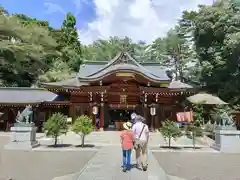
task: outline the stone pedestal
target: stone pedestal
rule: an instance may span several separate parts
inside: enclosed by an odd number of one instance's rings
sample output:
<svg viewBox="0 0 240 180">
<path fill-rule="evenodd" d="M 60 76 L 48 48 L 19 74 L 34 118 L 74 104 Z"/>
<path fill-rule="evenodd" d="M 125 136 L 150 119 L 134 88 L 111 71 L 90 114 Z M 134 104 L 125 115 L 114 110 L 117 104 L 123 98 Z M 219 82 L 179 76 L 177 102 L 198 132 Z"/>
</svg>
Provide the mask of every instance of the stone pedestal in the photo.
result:
<svg viewBox="0 0 240 180">
<path fill-rule="evenodd" d="M 215 145 L 214 143 L 213 148 L 218 150 L 222 152 L 231 153 L 239 153 L 240 151 L 240 131 L 236 130 L 231 130 L 224 129 L 220 130 L 216 130 L 215 133 Z"/>
<path fill-rule="evenodd" d="M 35 147 L 39 146 L 39 144 L 37 140 L 36 139 L 36 133 L 37 127 L 32 123 L 33 124 L 28 124 L 20 125 L 16 123 L 12 128 L 11 126 L 12 138 L 12 139 L 10 143 L 4 146 L 4 149 L 22 150 L 30 150 Z"/>
</svg>

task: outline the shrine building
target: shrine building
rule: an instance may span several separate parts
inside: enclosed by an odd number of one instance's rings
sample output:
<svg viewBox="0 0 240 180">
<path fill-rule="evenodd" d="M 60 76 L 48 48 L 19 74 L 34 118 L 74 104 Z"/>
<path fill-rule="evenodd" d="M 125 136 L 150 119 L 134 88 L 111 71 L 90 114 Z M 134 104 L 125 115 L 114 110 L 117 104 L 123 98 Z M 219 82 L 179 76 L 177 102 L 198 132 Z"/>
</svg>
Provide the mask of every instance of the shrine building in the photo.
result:
<svg viewBox="0 0 240 180">
<path fill-rule="evenodd" d="M 196 89 L 189 85 L 178 81 L 173 81 L 168 75 L 167 70 L 162 67 L 158 62 L 139 62 L 125 52 L 120 52 L 114 59 L 107 61 L 101 61 L 95 62 L 91 61 L 85 62 L 80 66 L 79 72 L 76 77 L 58 82 L 43 83 L 41 88 L 34 88 L 6 87 L 0 88 L 0 112 L 4 113 L 0 118 L 0 130 L 8 131 L 15 121 L 16 116 L 19 110 L 22 111 L 26 105 L 32 105 L 34 113 L 33 120 L 40 130 L 44 121 L 48 119 L 53 112 L 61 112 L 74 120 L 79 116 L 84 114 L 90 116 L 93 120 L 93 125 L 96 125 L 96 121 L 100 122 L 100 129 L 103 130 L 114 126 L 118 122 L 129 121 L 131 113 L 135 112 L 145 117 L 150 128 L 155 129 L 160 127 L 162 121 L 168 119 L 176 121 L 176 112 L 183 111 L 184 108 L 182 103 L 187 97 L 197 93 Z"/>
</svg>

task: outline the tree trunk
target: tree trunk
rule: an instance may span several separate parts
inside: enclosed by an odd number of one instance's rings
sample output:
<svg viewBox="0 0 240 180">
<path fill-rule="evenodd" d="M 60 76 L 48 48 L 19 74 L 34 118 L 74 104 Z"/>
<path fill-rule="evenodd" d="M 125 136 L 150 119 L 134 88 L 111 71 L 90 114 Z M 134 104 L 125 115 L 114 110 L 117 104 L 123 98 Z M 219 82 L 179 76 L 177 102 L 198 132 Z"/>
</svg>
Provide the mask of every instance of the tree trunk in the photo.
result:
<svg viewBox="0 0 240 180">
<path fill-rule="evenodd" d="M 168 138 L 168 146 L 170 149 L 171 145 L 171 138 Z"/>
<path fill-rule="evenodd" d="M 58 138 L 57 140 L 58 136 L 55 136 L 54 145 L 55 147 L 57 144 L 57 142 Z"/>
<path fill-rule="evenodd" d="M 192 136 L 193 142 L 193 147 L 195 150 L 195 134 L 193 132 Z"/>
<path fill-rule="evenodd" d="M 85 135 L 82 135 L 82 140 L 81 147 L 84 147 Z"/>
</svg>

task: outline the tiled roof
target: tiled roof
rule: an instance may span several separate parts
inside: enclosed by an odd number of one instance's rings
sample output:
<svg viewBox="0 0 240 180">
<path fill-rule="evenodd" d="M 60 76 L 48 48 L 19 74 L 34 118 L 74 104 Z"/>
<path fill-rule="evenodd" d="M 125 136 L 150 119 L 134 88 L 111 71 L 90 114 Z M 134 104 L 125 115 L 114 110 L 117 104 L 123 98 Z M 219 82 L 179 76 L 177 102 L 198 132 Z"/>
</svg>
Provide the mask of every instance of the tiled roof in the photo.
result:
<svg viewBox="0 0 240 180">
<path fill-rule="evenodd" d="M 0 104 L 5 104 L 24 103 L 41 103 L 45 101 L 51 101 L 55 100 L 58 95 L 44 89 L 36 88 L 30 88 L 12 87 L 1 87 L 0 90 Z"/>
<path fill-rule="evenodd" d="M 157 81 L 167 80 L 166 81 L 170 80 L 166 73 L 166 70 L 162 68 L 159 64 L 153 63 L 155 64 L 147 63 L 142 65 L 134 59 L 127 53 L 120 52 L 114 59 L 110 61 L 106 64 L 102 63 L 90 64 L 83 64 L 80 68 L 79 72 L 78 77 L 83 80 L 88 80 L 100 78 L 105 75 L 111 72 L 112 71 L 124 70 L 129 71 L 133 71 L 147 76 L 147 77 Z M 122 62 L 120 63 L 116 61 L 121 61 L 123 57 L 127 58 L 126 62 Z"/>
<path fill-rule="evenodd" d="M 83 85 L 88 85 L 88 83 L 80 82 L 78 78 L 76 77 L 74 78 L 68 79 L 66 80 L 55 82 L 46 83 L 42 83 L 43 86 L 48 86 L 57 87 L 61 86 L 62 87 L 79 87 Z"/>
<path fill-rule="evenodd" d="M 168 88 L 173 89 L 186 89 L 193 88 L 193 86 L 187 84 L 180 81 L 172 81 L 171 83 L 170 81 Z"/>
</svg>

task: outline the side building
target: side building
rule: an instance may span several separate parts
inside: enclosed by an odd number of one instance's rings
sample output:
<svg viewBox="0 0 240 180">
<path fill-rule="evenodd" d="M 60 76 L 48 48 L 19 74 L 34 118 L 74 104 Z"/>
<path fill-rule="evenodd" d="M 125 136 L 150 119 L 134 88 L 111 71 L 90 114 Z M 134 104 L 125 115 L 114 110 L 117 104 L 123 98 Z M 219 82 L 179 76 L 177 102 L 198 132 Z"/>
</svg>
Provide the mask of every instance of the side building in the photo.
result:
<svg viewBox="0 0 240 180">
<path fill-rule="evenodd" d="M 80 66 L 79 74 L 74 78 L 58 82 L 47 83 L 43 83 L 42 87 L 48 90 L 41 89 L 21 89 L 16 88 L 15 91 L 19 91 L 19 99 L 2 101 L 1 91 L 8 88 L 0 88 L 0 105 L 1 103 L 0 113 L 3 107 L 15 106 L 10 108 L 16 113 L 19 108 L 24 108 L 24 105 L 34 101 L 34 110 L 35 116 L 34 121 L 40 128 L 45 120 L 54 112 L 59 111 L 71 117 L 74 121 L 76 117 L 85 114 L 92 117 L 94 126 L 98 120 L 101 130 L 109 127 L 116 122 L 129 120 L 131 112 L 136 112 L 145 117 L 149 126 L 152 130 L 160 127 L 162 121 L 166 119 L 176 120 L 176 112 L 184 111 L 182 104 L 186 97 L 194 94 L 198 91 L 191 86 L 178 81 L 171 81 L 167 74 L 167 71 L 161 67 L 158 63 L 141 63 L 137 61 L 125 52 L 120 52 L 115 58 L 109 61 L 91 62 L 86 62 Z M 8 115 L 7 121 L 13 122 L 15 114 L 8 112 L 6 116 Z M 39 93 L 40 101 L 34 93 Z M 23 103 L 19 103 L 16 101 L 23 101 L 27 101 Z M 25 97 L 20 94 L 25 94 Z"/>
</svg>

